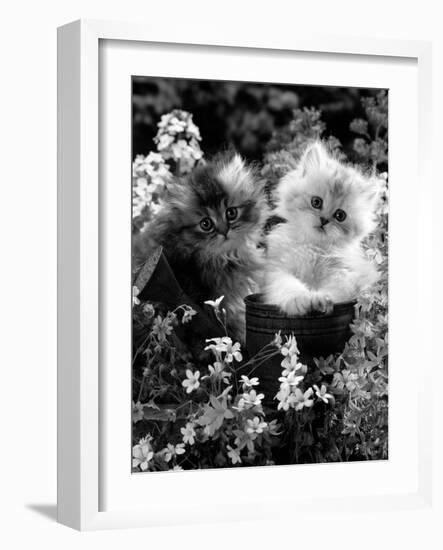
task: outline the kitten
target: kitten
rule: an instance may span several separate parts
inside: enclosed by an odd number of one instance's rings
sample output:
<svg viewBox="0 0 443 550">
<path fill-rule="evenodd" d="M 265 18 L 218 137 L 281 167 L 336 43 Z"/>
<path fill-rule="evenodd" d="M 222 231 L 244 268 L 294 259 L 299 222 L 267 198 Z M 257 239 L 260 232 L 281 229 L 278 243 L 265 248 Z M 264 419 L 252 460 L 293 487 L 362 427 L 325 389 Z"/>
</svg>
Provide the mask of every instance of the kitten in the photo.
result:
<svg viewBox="0 0 443 550">
<path fill-rule="evenodd" d="M 244 298 L 256 289 L 256 281 L 263 268 L 263 249 L 259 247 L 263 227 L 267 214 L 266 200 L 262 186 L 253 168 L 247 165 L 238 154 L 224 153 L 206 164 L 197 166 L 189 176 L 168 186 L 168 192 L 162 209 L 136 242 L 135 256 L 146 256 L 153 245 L 161 245 L 174 273 L 184 292 L 198 304 L 224 296 L 221 306 L 226 309 L 229 336 L 244 342 Z"/>
<path fill-rule="evenodd" d="M 333 304 L 355 299 L 362 289 L 376 282 L 378 275 L 374 266 L 366 257 L 361 246 L 362 239 L 375 228 L 375 211 L 379 195 L 379 185 L 376 178 L 366 176 L 356 168 L 339 161 L 329 154 L 321 142 L 315 142 L 307 147 L 297 167 L 282 178 L 276 189 L 277 199 L 276 214 L 288 221 L 276 227 L 268 236 L 267 268 L 264 292 L 266 302 L 278 305 L 283 312 L 293 315 L 303 315 L 311 311 L 331 311 Z"/>
</svg>

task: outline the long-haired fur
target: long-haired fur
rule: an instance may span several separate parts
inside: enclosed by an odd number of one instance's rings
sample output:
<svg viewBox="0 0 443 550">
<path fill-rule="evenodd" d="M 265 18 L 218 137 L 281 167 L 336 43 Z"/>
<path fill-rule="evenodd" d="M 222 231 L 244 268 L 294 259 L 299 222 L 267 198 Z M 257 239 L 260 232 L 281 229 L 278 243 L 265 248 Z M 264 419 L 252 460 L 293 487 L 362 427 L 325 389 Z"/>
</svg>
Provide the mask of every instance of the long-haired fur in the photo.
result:
<svg viewBox="0 0 443 550">
<path fill-rule="evenodd" d="M 377 279 L 376 269 L 363 253 L 361 242 L 375 227 L 375 211 L 379 195 L 379 185 L 376 178 L 367 176 L 353 166 L 344 164 L 332 156 L 320 141 L 315 141 L 307 147 L 297 167 L 281 179 L 276 190 L 277 199 L 276 214 L 288 221 L 278 226 L 267 236 L 268 256 L 265 289 L 266 301 L 278 305 L 285 313 L 302 315 L 312 310 L 328 311 L 336 303 L 355 299 L 364 287 L 374 283 Z"/>
<path fill-rule="evenodd" d="M 266 201 L 262 185 L 254 168 L 247 165 L 238 154 L 224 153 L 204 165 L 197 166 L 188 177 L 176 181 L 169 185 L 162 209 L 137 240 L 134 252 L 136 257 L 144 258 L 153 245 L 162 245 L 167 258 L 183 290 L 198 303 L 224 296 L 223 306 L 227 312 L 228 328 L 233 336 L 242 341 L 244 333 L 244 297 L 256 289 L 256 281 L 263 267 L 263 253 L 259 245 L 267 212 Z"/>
</svg>

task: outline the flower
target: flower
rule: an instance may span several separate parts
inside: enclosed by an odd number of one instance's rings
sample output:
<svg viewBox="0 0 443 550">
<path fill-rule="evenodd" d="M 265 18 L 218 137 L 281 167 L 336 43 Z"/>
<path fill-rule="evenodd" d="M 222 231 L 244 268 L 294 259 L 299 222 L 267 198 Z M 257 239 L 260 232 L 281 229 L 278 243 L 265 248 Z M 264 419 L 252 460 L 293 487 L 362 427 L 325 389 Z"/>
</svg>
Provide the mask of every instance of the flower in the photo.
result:
<svg viewBox="0 0 443 550">
<path fill-rule="evenodd" d="M 288 411 L 291 405 L 289 398 L 290 393 L 289 392 L 284 390 L 281 390 L 276 394 L 275 399 L 279 400 L 278 406 L 278 410 L 283 409 L 284 411 Z"/>
<path fill-rule="evenodd" d="M 297 345 L 296 338 L 293 336 L 289 336 L 291 337 L 288 337 L 286 342 L 281 347 L 280 351 L 283 356 L 288 356 L 297 355 L 298 357 L 299 351 Z"/>
<path fill-rule="evenodd" d="M 187 380 L 186 378 L 182 383 L 182 387 L 186 388 L 186 393 L 190 393 L 195 390 L 199 388 L 200 384 L 199 379 L 200 375 L 199 371 L 192 372 L 189 368 L 186 371 Z"/>
<path fill-rule="evenodd" d="M 242 375 L 241 374 L 241 378 L 243 385 L 243 390 L 247 390 L 249 388 L 253 388 L 251 387 L 259 385 L 259 379 L 256 377 L 251 378 L 251 380 L 248 376 Z"/>
<path fill-rule="evenodd" d="M 182 443 L 178 444 L 175 446 L 169 443 L 168 443 L 166 448 L 162 451 L 166 462 L 169 462 L 174 456 L 183 454 L 185 453 L 184 444 Z"/>
<path fill-rule="evenodd" d="M 220 305 L 222 301 L 224 298 L 224 296 L 220 296 L 220 297 L 215 300 L 216 301 L 208 300 L 204 302 L 204 303 L 212 307 L 217 312 L 219 311 Z"/>
<path fill-rule="evenodd" d="M 284 369 L 282 374 L 285 375 L 289 374 L 291 372 L 296 371 L 298 370 L 302 372 L 306 370 L 306 366 L 299 362 L 298 361 L 298 356 L 296 355 L 288 355 L 282 360 L 281 365 Z"/>
<path fill-rule="evenodd" d="M 261 402 L 264 397 L 263 392 L 257 395 L 256 391 L 253 389 L 248 392 L 243 393 L 241 398 L 239 400 L 237 407 L 238 410 L 242 410 L 245 408 L 251 408 L 255 406 L 260 406 Z"/>
<path fill-rule="evenodd" d="M 167 317 L 163 319 L 159 314 L 154 321 L 152 329 L 152 333 L 157 336 L 158 340 L 162 342 L 166 341 L 168 335 L 172 333 L 173 328 L 171 322 L 173 317 Z"/>
<path fill-rule="evenodd" d="M 281 332 L 280 330 L 277 334 L 276 332 L 273 342 L 273 343 L 276 347 L 280 349 L 282 345 L 282 341 Z"/>
<path fill-rule="evenodd" d="M 191 113 L 176 109 L 171 112 L 163 115 L 158 125 L 158 131 L 154 140 L 163 159 L 172 159 L 178 162 L 179 168 L 181 175 L 188 173 L 193 167 L 197 161 L 201 159 L 203 155 L 199 143 L 201 139 L 200 133 L 198 127 L 194 124 Z"/>
<path fill-rule="evenodd" d="M 317 385 L 314 384 L 313 387 L 318 398 L 325 402 L 326 403 L 328 403 L 330 399 L 334 399 L 332 395 L 328 393 L 327 394 L 327 389 L 325 385 L 323 384 L 320 389 L 319 389 Z"/>
<path fill-rule="evenodd" d="M 132 202 L 132 212 L 133 218 L 143 215 L 145 212 L 156 213 L 160 207 L 160 198 L 163 193 L 167 183 L 171 180 L 172 176 L 161 154 L 154 152 L 150 152 L 147 156 L 141 155 L 137 155 L 133 163 Z"/>
<path fill-rule="evenodd" d="M 294 407 L 296 411 L 303 409 L 305 407 L 309 408 L 313 406 L 314 402 L 310 397 L 312 396 L 313 392 L 312 388 L 308 388 L 304 393 L 298 388 L 296 388 L 293 395 L 291 395 L 289 399 L 294 403 Z"/>
<path fill-rule="evenodd" d="M 137 401 L 137 403 L 132 402 L 132 419 L 133 423 L 136 423 L 144 418 L 144 406 L 139 402 L 141 401 Z"/>
<path fill-rule="evenodd" d="M 184 306 L 184 312 L 182 318 L 182 323 L 185 324 L 191 321 L 193 316 L 197 314 L 197 310 L 196 312 L 191 306 Z"/>
<path fill-rule="evenodd" d="M 195 439 L 196 434 L 193 423 L 189 422 L 188 422 L 184 428 L 183 426 L 180 430 L 183 436 L 183 442 L 186 444 L 192 445 L 195 443 Z"/>
<path fill-rule="evenodd" d="M 280 376 L 279 381 L 281 382 L 280 387 L 281 390 L 290 392 L 293 386 L 297 386 L 304 378 L 304 376 L 300 375 L 296 375 L 294 371 L 290 371 L 287 375 Z"/>
<path fill-rule="evenodd" d="M 168 134 L 161 134 L 159 137 L 157 144 L 157 147 L 159 151 L 166 149 L 174 142 L 174 138 L 172 135 Z"/>
<path fill-rule="evenodd" d="M 335 372 L 332 383 L 333 386 L 341 390 L 345 388 L 351 392 L 357 388 L 356 382 L 359 377 L 357 373 L 351 373 L 348 369 L 344 369 L 340 372 Z"/>
<path fill-rule="evenodd" d="M 133 459 L 132 464 L 134 468 L 139 466 L 142 471 L 147 471 L 149 463 L 153 459 L 154 453 L 151 444 L 152 437 L 148 435 L 148 436 L 140 440 L 138 444 L 133 447 Z"/>
<path fill-rule="evenodd" d="M 267 423 L 262 421 L 261 421 L 259 417 L 255 416 L 251 421 L 251 419 L 247 419 L 247 425 L 246 432 L 249 434 L 258 434 L 263 433 L 264 428 L 267 428 Z"/>
<path fill-rule="evenodd" d="M 236 463 L 241 463 L 242 461 L 239 453 L 238 450 L 234 449 L 229 445 L 227 445 L 228 452 L 227 454 L 229 458 L 230 458 L 233 465 L 238 464 Z"/>
<path fill-rule="evenodd" d="M 225 361 L 229 363 L 233 362 L 233 358 L 234 359 L 239 362 L 242 361 L 241 347 L 240 343 L 237 342 L 233 345 L 232 342 L 227 344 L 226 351 Z"/>
<path fill-rule="evenodd" d="M 228 348 L 228 345 L 232 345 L 232 341 L 230 337 L 224 336 L 226 337 L 221 337 L 217 338 L 207 339 L 206 342 L 212 342 L 203 349 L 207 350 L 212 350 L 215 352 L 226 352 Z"/>
<path fill-rule="evenodd" d="M 139 305 L 140 303 L 138 296 L 140 292 L 140 290 L 137 286 L 133 286 L 132 289 L 132 298 L 133 306 L 135 305 Z"/>
</svg>

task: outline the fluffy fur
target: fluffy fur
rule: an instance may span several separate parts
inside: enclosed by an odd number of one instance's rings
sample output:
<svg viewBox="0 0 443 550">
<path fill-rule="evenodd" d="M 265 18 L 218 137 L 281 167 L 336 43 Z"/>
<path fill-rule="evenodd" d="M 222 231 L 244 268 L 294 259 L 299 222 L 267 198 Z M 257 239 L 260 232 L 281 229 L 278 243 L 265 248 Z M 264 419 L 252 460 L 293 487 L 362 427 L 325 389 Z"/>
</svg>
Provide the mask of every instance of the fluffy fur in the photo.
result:
<svg viewBox="0 0 443 550">
<path fill-rule="evenodd" d="M 375 210 L 379 194 L 379 185 L 376 179 L 367 177 L 354 167 L 341 163 L 329 154 L 321 142 L 313 142 L 305 151 L 296 169 L 288 173 L 278 184 L 276 214 L 288 221 L 276 227 L 268 236 L 268 258 L 264 293 L 266 301 L 277 305 L 287 314 L 302 315 L 312 311 L 329 311 L 334 303 L 355 299 L 363 288 L 377 281 L 377 270 L 365 256 L 361 246 L 361 240 L 375 228 Z"/>
<path fill-rule="evenodd" d="M 169 186 L 163 208 L 135 244 L 135 255 L 144 259 L 153 244 L 162 245 L 167 258 L 183 290 L 200 305 L 207 300 L 225 296 L 222 306 L 227 310 L 228 329 L 235 338 L 243 341 L 244 331 L 244 297 L 256 289 L 256 281 L 263 268 L 263 252 L 259 245 L 267 213 L 266 202 L 262 187 L 253 169 L 247 165 L 238 154 L 223 154 L 207 164 L 198 166 L 188 177 Z"/>
</svg>

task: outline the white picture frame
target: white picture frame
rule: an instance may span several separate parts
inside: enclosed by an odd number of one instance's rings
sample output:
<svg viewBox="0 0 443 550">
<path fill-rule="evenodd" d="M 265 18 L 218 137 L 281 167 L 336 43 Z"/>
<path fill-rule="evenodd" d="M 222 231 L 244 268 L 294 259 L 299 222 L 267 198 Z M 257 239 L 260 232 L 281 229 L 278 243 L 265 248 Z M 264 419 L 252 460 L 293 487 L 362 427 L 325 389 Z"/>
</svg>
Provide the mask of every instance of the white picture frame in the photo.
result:
<svg viewBox="0 0 443 550">
<path fill-rule="evenodd" d="M 405 471 L 412 484 L 401 489 L 402 478 L 382 495 L 377 490 L 355 495 L 351 481 L 362 475 L 392 475 L 376 464 L 372 473 L 356 469 L 358 465 L 326 465 L 317 474 L 321 486 L 331 473 L 337 480 L 349 476 L 348 489 L 330 496 L 331 486 L 308 493 L 281 496 L 282 509 L 275 508 L 280 496 L 274 488 L 300 467 L 250 468 L 233 471 L 215 471 L 175 473 L 166 478 L 159 475 L 136 476 L 156 499 L 156 504 L 140 504 L 131 499 L 129 490 L 116 491 L 109 510 L 104 504 L 102 484 L 119 484 L 114 462 L 104 463 L 108 440 L 105 429 L 109 398 L 104 392 L 117 390 L 123 378 L 115 378 L 112 387 L 103 389 L 103 359 L 100 349 L 102 325 L 102 302 L 106 300 L 109 284 L 102 285 L 103 269 L 102 233 L 109 227 L 99 221 L 117 207 L 119 196 L 103 201 L 103 188 L 100 184 L 100 157 L 103 145 L 100 138 L 100 112 L 104 109 L 99 92 L 101 63 L 110 64 L 111 57 L 100 54 L 100 45 L 107 41 L 126 46 L 124 56 L 132 57 L 131 49 L 140 44 L 184 48 L 192 44 L 195 52 L 203 52 L 210 62 L 217 49 L 228 48 L 230 57 L 269 52 L 283 62 L 288 52 L 301 52 L 315 56 L 331 54 L 342 59 L 387 59 L 392 67 L 406 60 L 412 61 L 418 84 L 414 107 L 417 117 L 417 140 L 411 165 L 417 167 L 417 176 L 412 176 L 426 192 L 427 201 L 432 194 L 430 173 L 431 99 L 431 45 L 426 42 L 304 35 L 300 33 L 295 37 L 267 38 L 249 31 L 246 37 L 225 37 L 222 28 L 217 36 L 187 35 L 186 29 L 169 37 L 164 30 L 147 29 L 144 25 L 97 21 L 78 21 L 59 28 L 58 36 L 58 296 L 58 522 L 81 530 L 160 525 L 198 521 L 270 518 L 301 511 L 305 513 L 334 505 L 337 510 L 347 511 L 357 505 L 364 510 L 430 506 L 432 492 L 430 410 L 425 391 L 430 382 L 432 360 L 423 360 L 420 380 L 414 380 L 416 403 L 411 409 L 416 433 L 413 459 Z M 230 485 L 225 475 L 230 475 L 235 483 L 262 483 L 262 490 L 249 501 L 247 495 L 227 510 L 222 495 L 216 513 L 208 508 L 203 498 L 197 498 L 185 509 L 181 503 L 180 492 L 198 486 L 203 490 L 209 484 Z M 417 314 L 431 314 L 432 290 L 428 280 L 431 267 L 432 245 L 411 245 L 419 266 L 411 299 Z M 432 221 L 418 204 L 421 232 L 431 231 Z M 393 199 L 412 206 L 413 197 L 403 199 L 394 193 Z M 116 423 L 116 432 L 122 433 L 126 420 Z M 403 381 L 402 392 L 412 389 L 411 381 Z M 413 373 L 412 357 L 404 371 Z M 432 359 L 432 345 L 422 352 Z M 309 478 L 315 465 L 302 470 Z M 397 411 L 402 412 L 403 403 L 399 399 Z M 394 375 L 392 384 L 402 381 Z M 130 466 L 128 446 L 128 473 Z"/>
</svg>

